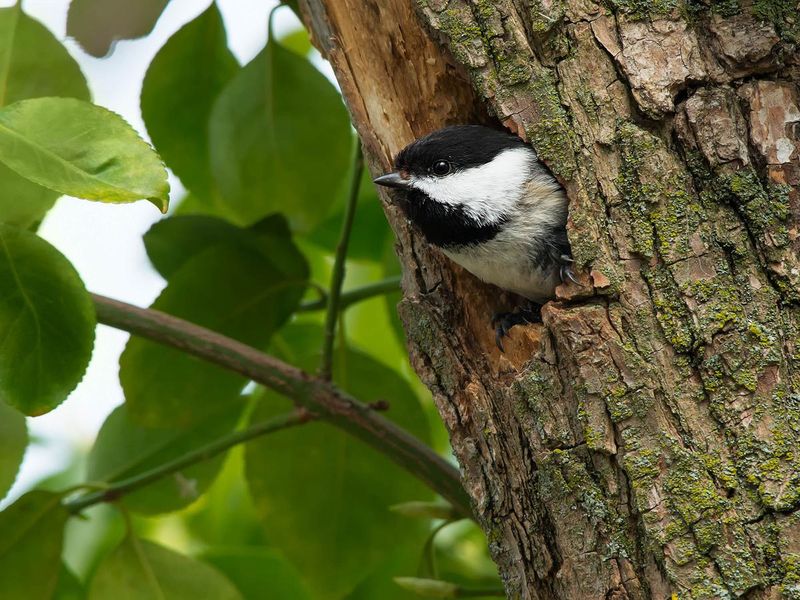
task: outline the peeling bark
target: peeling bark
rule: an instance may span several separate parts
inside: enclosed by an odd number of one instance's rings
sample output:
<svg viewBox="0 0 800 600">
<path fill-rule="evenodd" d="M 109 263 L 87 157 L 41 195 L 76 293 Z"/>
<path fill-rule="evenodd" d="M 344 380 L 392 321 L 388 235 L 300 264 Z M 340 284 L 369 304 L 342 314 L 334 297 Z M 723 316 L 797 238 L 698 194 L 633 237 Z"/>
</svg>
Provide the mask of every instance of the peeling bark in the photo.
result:
<svg viewBox="0 0 800 600">
<path fill-rule="evenodd" d="M 414 366 L 433 393 L 509 596 L 522 599 L 681 598 L 800 598 L 800 197 L 800 57 L 800 7 L 793 1 L 609 0 L 418 0 L 302 0 L 302 7 L 318 46 L 331 62 L 375 173 L 388 168 L 395 153 L 415 137 L 452 122 L 498 121 L 528 140 L 566 188 L 570 201 L 570 239 L 583 286 L 563 286 L 543 311 L 544 324 L 515 329 L 502 356 L 495 347 L 487 315 L 518 301 L 468 275 L 418 238 L 395 208 L 385 205 L 405 270 L 402 313 Z"/>
</svg>

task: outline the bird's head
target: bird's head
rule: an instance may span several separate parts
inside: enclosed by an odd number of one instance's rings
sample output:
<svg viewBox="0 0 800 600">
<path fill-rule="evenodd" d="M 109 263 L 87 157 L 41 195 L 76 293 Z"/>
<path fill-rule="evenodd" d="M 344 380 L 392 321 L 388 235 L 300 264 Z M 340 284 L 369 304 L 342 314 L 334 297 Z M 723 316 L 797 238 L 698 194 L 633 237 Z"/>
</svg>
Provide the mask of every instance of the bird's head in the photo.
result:
<svg viewBox="0 0 800 600">
<path fill-rule="evenodd" d="M 525 188 L 538 164 L 535 152 L 518 137 L 505 132 L 478 125 L 465 125 L 444 128 L 412 142 L 396 156 L 395 170 L 375 179 L 376 184 L 400 190 L 398 201 L 412 222 L 419 226 L 431 242 L 441 246 L 471 243 L 469 236 L 476 235 L 478 239 L 497 229 L 509 216 L 525 192 Z"/>
</svg>

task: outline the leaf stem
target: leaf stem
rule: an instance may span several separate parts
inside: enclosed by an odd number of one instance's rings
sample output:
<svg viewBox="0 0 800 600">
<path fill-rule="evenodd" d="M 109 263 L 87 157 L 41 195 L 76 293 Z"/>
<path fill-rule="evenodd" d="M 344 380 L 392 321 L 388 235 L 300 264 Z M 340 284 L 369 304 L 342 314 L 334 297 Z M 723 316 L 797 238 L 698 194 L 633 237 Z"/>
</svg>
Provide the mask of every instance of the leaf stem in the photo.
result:
<svg viewBox="0 0 800 600">
<path fill-rule="evenodd" d="M 352 163 L 352 169 L 349 193 L 339 240 L 336 248 L 335 257 L 328 294 L 327 312 L 325 321 L 322 354 L 319 376 L 326 381 L 330 381 L 332 376 L 332 370 L 333 350 L 336 326 L 340 309 L 341 290 L 345 275 L 347 252 L 355 214 L 361 177 L 364 164 L 360 141 L 356 139 Z"/>
<path fill-rule="evenodd" d="M 275 431 L 306 423 L 314 418 L 308 410 L 300 408 L 283 415 L 252 425 L 245 429 L 224 436 L 206 445 L 191 451 L 173 460 L 162 464 L 150 470 L 120 481 L 112 483 L 105 489 L 80 496 L 64 503 L 65 508 L 74 514 L 94 504 L 114 501 L 124 495 L 139 489 L 155 481 L 224 452 L 234 446 Z"/>
<path fill-rule="evenodd" d="M 452 504 L 461 515 L 468 518 L 473 517 L 468 498 L 462 486 L 458 470 L 422 442 L 378 413 L 367 405 L 350 396 L 329 382 L 312 376 L 297 368 L 242 343 L 189 322 L 155 310 L 143 308 L 92 294 L 98 321 L 103 324 L 130 332 L 177 349 L 235 372 L 282 394 L 326 421 L 350 433 L 386 456 L 418 478 Z"/>
<path fill-rule="evenodd" d="M 401 276 L 394 276 L 385 279 L 349 290 L 341 293 L 339 301 L 339 310 L 342 311 L 352 305 L 357 303 L 377 296 L 391 293 L 400 290 Z M 328 299 L 327 292 L 321 299 L 306 302 L 300 305 L 297 312 L 308 312 L 325 309 L 328 305 Z"/>
</svg>

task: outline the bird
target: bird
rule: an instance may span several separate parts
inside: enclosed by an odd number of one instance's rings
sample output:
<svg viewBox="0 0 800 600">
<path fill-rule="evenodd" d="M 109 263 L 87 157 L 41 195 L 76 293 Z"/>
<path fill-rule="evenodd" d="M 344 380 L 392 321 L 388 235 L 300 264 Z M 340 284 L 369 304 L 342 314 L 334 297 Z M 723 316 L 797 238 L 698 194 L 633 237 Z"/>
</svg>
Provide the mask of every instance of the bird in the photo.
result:
<svg viewBox="0 0 800 600">
<path fill-rule="evenodd" d="M 519 137 L 506 131 L 480 125 L 469 124 L 445 127 L 413 141 L 397 154 L 393 171 L 375 178 L 373 183 L 396 190 L 396 203 L 429 243 L 439 248 L 449 258 L 483 281 L 528 299 L 530 305 L 522 311 L 496 313 L 491 319 L 498 348 L 504 352 L 503 339 L 516 324 L 541 322 L 541 306 L 555 296 L 555 287 L 567 279 L 577 282 L 572 269 L 573 262 L 566 229 L 568 200 L 564 189 L 538 157 L 534 149 Z"/>
</svg>

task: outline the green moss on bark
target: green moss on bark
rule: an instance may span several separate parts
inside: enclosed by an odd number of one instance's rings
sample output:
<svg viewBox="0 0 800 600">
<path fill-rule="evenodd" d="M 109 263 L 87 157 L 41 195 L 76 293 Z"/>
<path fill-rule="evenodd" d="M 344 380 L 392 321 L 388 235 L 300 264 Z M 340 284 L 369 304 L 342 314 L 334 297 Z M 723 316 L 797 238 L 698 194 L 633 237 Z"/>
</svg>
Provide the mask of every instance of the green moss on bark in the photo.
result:
<svg viewBox="0 0 800 600">
<path fill-rule="evenodd" d="M 631 19 L 635 20 L 652 19 L 668 15 L 679 6 L 678 0 L 607 0 L 608 5 L 614 10 L 621 12 Z"/>
<path fill-rule="evenodd" d="M 689 312 L 669 271 L 662 265 L 656 265 L 655 267 L 643 269 L 642 273 L 650 288 L 657 318 L 666 337 L 677 352 L 688 352 L 695 346 L 695 334 L 691 326 L 692 321 Z"/>
<path fill-rule="evenodd" d="M 762 234 L 768 231 L 779 245 L 787 245 L 789 240 L 786 224 L 789 214 L 788 195 L 783 195 L 778 192 L 770 196 L 764 188 L 755 172 L 751 168 L 733 174 L 723 180 L 728 186 L 731 199 L 743 215 L 753 233 Z"/>
<path fill-rule="evenodd" d="M 459 369 L 451 362 L 449 357 L 439 339 L 439 328 L 433 321 L 427 310 L 421 305 L 404 299 L 398 306 L 398 312 L 403 322 L 405 331 L 410 342 L 422 353 L 427 356 L 433 370 L 438 376 L 437 383 L 445 394 L 454 394 L 457 390 L 457 383 L 453 378 Z"/>
<path fill-rule="evenodd" d="M 498 12 L 497 5 L 486 0 L 477 0 L 471 5 L 455 2 L 435 15 L 435 26 L 449 38 L 451 50 L 458 61 L 469 67 L 477 88 L 487 97 L 497 96 L 499 105 L 513 104 L 520 98 L 533 103 L 533 117 L 523 123 L 528 138 L 540 156 L 557 175 L 568 180 L 575 174 L 574 135 L 559 98 L 553 73 L 538 63 L 525 48 L 520 48 L 515 39 L 502 29 L 502 16 Z"/>
<path fill-rule="evenodd" d="M 665 499 L 670 510 L 688 526 L 695 524 L 703 520 L 712 520 L 730 508 L 730 501 L 719 491 L 710 477 L 701 457 L 673 442 L 669 443 L 670 459 L 664 483 Z"/>
<path fill-rule="evenodd" d="M 522 89 L 516 91 L 533 100 L 535 106 L 536 118 L 524 124 L 527 135 L 540 158 L 545 161 L 554 173 L 565 180 L 571 179 L 575 173 L 574 132 L 568 120 L 557 90 L 554 76 L 550 70 L 540 67 Z"/>
<path fill-rule="evenodd" d="M 688 177 L 678 166 L 673 163 L 662 140 L 630 122 L 621 122 L 617 129 L 616 141 L 620 149 L 622 161 L 617 183 L 631 219 L 631 243 L 635 251 L 649 258 L 659 254 L 668 263 L 691 254 L 690 242 L 692 234 L 697 231 L 706 214 L 696 197 L 691 193 Z"/>
<path fill-rule="evenodd" d="M 796 0 L 754 0 L 752 7 L 753 14 L 757 19 L 771 23 L 775 26 L 782 38 L 791 43 L 800 44 L 800 17 Z"/>
<path fill-rule="evenodd" d="M 621 557 L 631 559 L 635 558 L 635 545 L 628 535 L 625 519 L 621 517 L 613 505 L 608 502 L 601 489 L 589 474 L 583 461 L 575 455 L 575 450 L 552 450 L 539 464 L 540 493 L 543 497 L 550 498 L 553 506 L 558 506 L 565 511 L 579 510 L 581 514 L 596 530 L 598 534 L 608 540 L 606 559 Z"/>
</svg>

